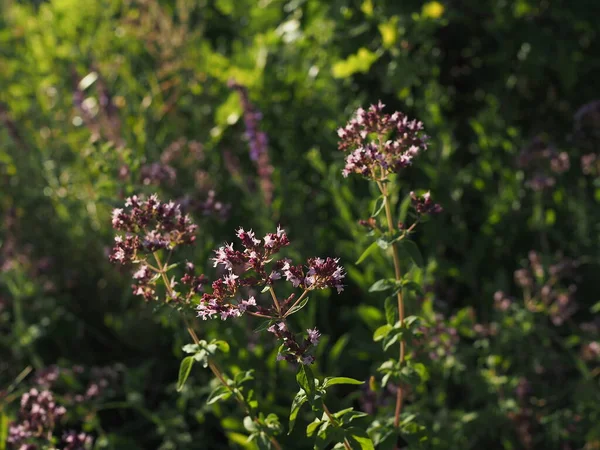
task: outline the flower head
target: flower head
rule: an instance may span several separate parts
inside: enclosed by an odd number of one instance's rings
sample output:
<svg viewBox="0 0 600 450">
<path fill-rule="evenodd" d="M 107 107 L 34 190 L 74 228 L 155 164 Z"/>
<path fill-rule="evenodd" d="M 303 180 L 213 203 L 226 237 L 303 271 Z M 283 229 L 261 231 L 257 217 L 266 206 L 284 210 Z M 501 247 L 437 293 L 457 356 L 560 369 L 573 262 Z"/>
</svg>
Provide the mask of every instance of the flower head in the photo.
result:
<svg viewBox="0 0 600 450">
<path fill-rule="evenodd" d="M 417 196 L 414 192 L 410 192 L 411 201 L 413 206 L 419 215 L 437 214 L 443 211 L 442 207 L 438 204 L 432 201 L 430 192 L 427 192 L 421 196 Z"/>
<path fill-rule="evenodd" d="M 423 133 L 423 123 L 410 119 L 399 111 L 392 114 L 383 113 L 384 105 L 380 102 L 376 105 L 371 105 L 367 111 L 360 107 L 346 126 L 338 130 L 339 142 L 338 149 L 349 153 L 346 159 L 346 165 L 343 171 L 344 177 L 354 172 L 370 179 L 384 179 L 388 174 L 397 172 L 411 164 L 414 157 L 419 153 L 427 149 L 427 138 Z"/>
<path fill-rule="evenodd" d="M 112 211 L 112 225 L 116 230 L 124 232 L 125 236 L 119 235 L 115 237 L 115 244 L 110 256 L 111 261 L 123 264 L 134 262 L 140 253 L 150 253 L 162 249 L 172 249 L 179 245 L 194 243 L 197 226 L 193 224 L 189 216 L 182 214 L 179 205 L 172 202 L 161 203 L 155 195 L 144 201 L 135 196 L 129 197 L 125 203 L 125 208 L 117 208 Z"/>
</svg>

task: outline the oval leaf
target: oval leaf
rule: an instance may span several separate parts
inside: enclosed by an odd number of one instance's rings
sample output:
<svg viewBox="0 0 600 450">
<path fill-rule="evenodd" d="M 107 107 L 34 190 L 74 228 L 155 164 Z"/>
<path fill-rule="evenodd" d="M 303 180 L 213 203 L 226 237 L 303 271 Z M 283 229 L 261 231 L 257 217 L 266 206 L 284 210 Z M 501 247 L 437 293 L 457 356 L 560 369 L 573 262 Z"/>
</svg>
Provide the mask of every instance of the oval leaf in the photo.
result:
<svg viewBox="0 0 600 450">
<path fill-rule="evenodd" d="M 180 392 L 183 388 L 188 377 L 190 373 L 194 362 L 194 357 L 188 356 L 182 360 L 179 371 L 177 386 L 177 391 Z"/>
<path fill-rule="evenodd" d="M 327 378 L 324 383 L 323 387 L 326 388 L 333 385 L 343 384 L 350 385 L 359 385 L 364 384 L 364 381 L 362 381 L 347 377 L 333 377 L 331 378 Z"/>
<path fill-rule="evenodd" d="M 232 393 L 231 391 L 228 387 L 221 385 L 212 391 L 208 399 L 207 400 L 207 404 L 210 405 L 220 400 L 224 400 L 228 399 L 231 395 Z"/>
<path fill-rule="evenodd" d="M 373 337 L 373 340 L 376 342 L 381 340 L 385 338 L 387 335 L 393 328 L 390 324 L 387 324 L 382 326 L 375 330 Z"/>
<path fill-rule="evenodd" d="M 363 252 L 355 264 L 358 265 L 362 263 L 378 246 L 378 244 L 375 240 L 375 242 L 371 243 Z"/>
</svg>

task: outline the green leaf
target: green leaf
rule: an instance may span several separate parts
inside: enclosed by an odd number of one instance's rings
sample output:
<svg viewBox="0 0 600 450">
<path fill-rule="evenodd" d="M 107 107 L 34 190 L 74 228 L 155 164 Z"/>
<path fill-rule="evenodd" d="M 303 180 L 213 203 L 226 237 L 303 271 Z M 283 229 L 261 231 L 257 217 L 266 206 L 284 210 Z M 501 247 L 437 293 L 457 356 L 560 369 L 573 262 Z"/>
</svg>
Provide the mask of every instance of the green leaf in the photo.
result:
<svg viewBox="0 0 600 450">
<path fill-rule="evenodd" d="M 397 299 L 393 297 L 389 297 L 384 300 L 384 305 L 386 320 L 389 325 L 393 325 L 396 321 L 398 316 L 398 308 Z"/>
<path fill-rule="evenodd" d="M 590 311 L 594 314 L 600 313 L 600 302 L 595 303 L 590 309 Z"/>
<path fill-rule="evenodd" d="M 393 330 L 396 332 L 387 334 L 385 338 L 384 339 L 383 345 L 384 351 L 386 351 L 393 345 L 397 342 L 398 342 L 402 335 L 402 331 L 400 330 Z"/>
<path fill-rule="evenodd" d="M 320 425 L 324 422 L 318 419 L 314 419 L 314 421 L 309 424 L 306 429 L 306 435 L 307 437 L 311 437 L 320 426 Z"/>
<path fill-rule="evenodd" d="M 404 290 L 405 289 L 409 291 L 413 291 L 417 294 L 421 296 L 423 296 L 423 292 L 421 286 L 416 282 L 412 280 L 406 280 L 402 282 L 402 286 Z"/>
<path fill-rule="evenodd" d="M 244 417 L 243 422 L 244 427 L 248 432 L 253 433 L 254 433 L 260 430 L 259 429 L 257 425 L 253 419 L 249 416 L 245 416 L 247 417 Z"/>
<path fill-rule="evenodd" d="M 420 267 L 424 267 L 424 261 L 420 251 L 417 245 L 411 240 L 406 239 L 401 241 L 403 247 L 408 253 L 415 264 Z"/>
<path fill-rule="evenodd" d="M 179 371 L 177 386 L 177 391 L 179 392 L 182 390 L 185 383 L 190 374 L 194 361 L 194 357 L 188 356 L 182 360 Z"/>
<path fill-rule="evenodd" d="M 270 319 L 262 322 L 261 323 L 258 327 L 253 330 L 255 333 L 263 331 L 270 327 L 271 325 L 275 323 L 275 321 Z"/>
<path fill-rule="evenodd" d="M 298 368 L 296 376 L 297 381 L 300 387 L 306 392 L 309 399 L 312 398 L 315 391 L 315 383 L 314 376 L 311 369 L 308 365 L 301 364 Z"/>
<path fill-rule="evenodd" d="M 390 324 L 386 324 L 376 329 L 373 335 L 373 339 L 376 343 L 377 342 L 385 338 L 387 335 L 393 328 Z"/>
<path fill-rule="evenodd" d="M 377 217 L 383 209 L 385 205 L 385 200 L 383 196 L 384 195 L 380 195 L 375 201 L 374 207 L 372 213 L 371 212 L 371 217 Z M 377 204 L 380 203 L 379 205 Z"/>
<path fill-rule="evenodd" d="M 377 281 L 369 288 L 369 292 L 378 292 L 388 290 L 393 288 L 395 284 L 394 280 L 384 279 L 382 279 Z"/>
<path fill-rule="evenodd" d="M 323 384 L 323 388 L 328 388 L 329 386 L 341 384 L 352 385 L 359 385 L 364 384 L 364 381 L 362 381 L 347 377 L 332 377 L 330 378 L 326 378 Z"/>
<path fill-rule="evenodd" d="M 293 401 L 291 408 L 289 419 L 289 429 L 288 434 L 291 434 L 298 414 L 300 410 L 302 405 L 307 401 L 307 397 L 304 391 L 299 391 L 296 395 Z"/>
<path fill-rule="evenodd" d="M 253 373 L 254 375 L 254 369 L 253 369 L 246 371 L 237 373 L 234 377 L 234 381 L 236 386 L 238 386 L 249 380 L 253 380 L 254 378 Z"/>
<path fill-rule="evenodd" d="M 354 408 L 350 407 L 339 411 L 333 414 L 336 419 L 338 419 L 341 425 L 347 424 L 353 421 L 353 420 L 368 416 L 368 414 L 359 411 L 355 411 Z"/>
<path fill-rule="evenodd" d="M 363 252 L 355 264 L 358 265 L 362 263 L 375 249 L 379 246 L 377 241 L 376 241 L 372 243 L 363 251 Z"/>
<path fill-rule="evenodd" d="M 210 405 L 220 400 L 225 400 L 229 398 L 232 394 L 231 389 L 225 386 L 221 385 L 212 391 L 208 399 L 207 400 L 207 404 Z"/>
<path fill-rule="evenodd" d="M 366 431 L 356 427 L 351 427 L 346 430 L 348 439 L 352 445 L 352 443 L 358 444 L 358 445 L 361 450 L 374 450 L 375 448 L 373 443 L 371 439 L 368 435 Z M 352 448 L 356 448 L 353 445 Z"/>
<path fill-rule="evenodd" d="M 420 317 L 412 315 L 407 317 L 405 317 L 403 322 L 403 326 L 408 329 L 412 328 L 414 325 L 418 325 L 421 321 Z"/>
<path fill-rule="evenodd" d="M 294 314 L 302 309 L 308 302 L 309 298 L 307 297 L 306 297 L 297 305 L 292 308 L 286 313 L 286 317 L 291 315 Z"/>
<path fill-rule="evenodd" d="M 230 349 L 230 345 L 225 341 L 221 340 L 216 340 L 212 342 L 213 344 L 217 345 L 218 349 L 224 353 L 229 353 Z"/>
</svg>

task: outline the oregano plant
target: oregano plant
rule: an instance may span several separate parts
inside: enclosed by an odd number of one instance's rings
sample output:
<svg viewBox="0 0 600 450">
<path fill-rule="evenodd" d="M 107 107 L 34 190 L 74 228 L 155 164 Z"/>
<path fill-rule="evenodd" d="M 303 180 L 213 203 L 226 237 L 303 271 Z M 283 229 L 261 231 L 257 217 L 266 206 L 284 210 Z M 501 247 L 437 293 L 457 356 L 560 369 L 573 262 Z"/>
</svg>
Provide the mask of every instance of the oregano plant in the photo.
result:
<svg viewBox="0 0 600 450">
<path fill-rule="evenodd" d="M 234 398 L 245 413 L 243 424 L 248 433 L 248 442 L 254 441 L 260 449 L 283 449 L 277 437 L 283 431 L 277 414 L 262 412 L 253 391 L 243 385 L 254 379 L 253 370 L 242 371 L 230 378 L 218 366 L 218 352 L 229 352 L 231 346 L 224 340 L 201 341 L 187 315 L 193 310 L 200 320 L 218 319 L 225 321 L 249 316 L 259 322 L 254 332 L 265 332 L 273 336 L 278 346 L 277 360 L 296 365 L 299 391 L 291 396 L 288 434 L 293 430 L 301 407 L 308 402 L 316 417 L 306 430 L 306 437 L 316 448 L 323 449 L 332 444 L 337 448 L 352 449 L 374 449 L 373 443 L 367 432 L 367 424 L 355 422 L 367 415 L 351 408 L 331 412 L 325 401 L 328 390 L 333 386 L 342 384 L 361 385 L 362 381 L 346 377 L 317 378 L 310 367 L 315 361 L 313 351 L 322 336 L 316 327 L 299 332 L 294 329 L 289 317 L 300 312 L 308 304 L 310 292 L 330 288 L 342 292 L 345 273 L 337 258 L 308 258 L 304 264 L 296 264 L 290 259 L 278 256 L 279 251 L 290 244 L 287 234 L 281 227 L 259 239 L 254 232 L 239 228 L 236 233 L 242 247 L 238 250 L 231 242 L 215 250 L 213 266 L 222 272 L 210 285 L 210 292 L 205 292 L 206 276 L 197 274 L 193 262 L 172 262 L 174 251 L 178 246 L 195 244 L 197 228 L 174 202 L 162 203 L 156 195 L 144 200 L 134 196 L 127 199 L 124 208 L 114 209 L 112 226 L 121 233 L 115 237 L 115 244 L 110 257 L 113 262 L 135 265 L 133 292 L 149 300 L 156 300 L 173 306 L 182 312 L 186 327 L 194 343 L 183 346 L 184 357 L 180 366 L 177 389 L 182 390 L 195 364 L 199 363 L 205 368 L 209 368 L 221 384 L 208 395 L 207 404 Z M 283 297 L 276 290 L 279 284 L 284 290 L 296 290 Z M 174 275 L 178 267 L 183 267 L 182 274 Z"/>
<path fill-rule="evenodd" d="M 424 261 L 417 245 L 411 238 L 424 216 L 441 212 L 441 206 L 433 202 L 429 192 L 419 195 L 412 191 L 397 205 L 393 203 L 393 193 L 399 192 L 401 185 L 400 181 L 403 170 L 410 166 L 417 155 L 427 149 L 427 137 L 423 132 L 423 124 L 399 112 L 391 114 L 384 113 L 384 106 L 381 102 L 366 109 L 359 108 L 346 126 L 338 129 L 339 149 L 347 153 L 343 176 L 357 174 L 376 184 L 380 194 L 375 201 L 375 207 L 370 217 L 360 221 L 374 240 L 364 251 L 356 263 L 360 264 L 371 254 L 378 249 L 391 254 L 395 277 L 378 279 L 370 288 L 370 292 L 387 292 L 384 305 L 386 323 L 375 330 L 373 340 L 382 342 L 384 352 L 396 348 L 395 354 L 379 366 L 378 371 L 382 376 L 381 384 L 395 383 L 396 388 L 395 405 L 392 419 L 388 418 L 374 422 L 371 431 L 376 437 L 376 445 L 387 441 L 387 445 L 397 446 L 397 435 L 401 433 L 405 440 L 413 438 L 417 445 L 426 439 L 422 429 L 414 424 L 412 415 L 402 415 L 407 387 L 418 383 L 424 366 L 413 361 L 406 346 L 420 334 L 421 319 L 415 314 L 407 316 L 405 305 L 405 294 L 410 291 L 420 292 L 422 287 L 407 275 L 407 267 L 412 264 L 423 267 Z"/>
</svg>

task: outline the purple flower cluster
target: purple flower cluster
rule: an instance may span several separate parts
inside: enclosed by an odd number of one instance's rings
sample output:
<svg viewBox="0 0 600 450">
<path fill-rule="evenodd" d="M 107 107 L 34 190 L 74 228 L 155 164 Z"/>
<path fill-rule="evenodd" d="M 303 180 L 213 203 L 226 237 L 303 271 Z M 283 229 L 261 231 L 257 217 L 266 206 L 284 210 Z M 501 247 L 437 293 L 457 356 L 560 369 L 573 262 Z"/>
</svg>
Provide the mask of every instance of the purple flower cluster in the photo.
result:
<svg viewBox="0 0 600 450">
<path fill-rule="evenodd" d="M 274 187 L 271 178 L 274 169 L 270 162 L 267 148 L 268 144 L 267 136 L 259 127 L 262 115 L 254 106 L 250 101 L 246 87 L 232 80 L 228 84 L 230 88 L 238 92 L 241 100 L 246 131 L 245 136 L 249 144 L 250 150 L 250 158 L 254 163 L 257 169 L 266 203 L 271 204 Z"/>
<path fill-rule="evenodd" d="M 23 394 L 20 401 L 19 422 L 10 425 L 9 430 L 8 443 L 19 449 L 35 449 L 38 447 L 32 445 L 31 441 L 39 438 L 42 439 L 50 437 L 55 427 L 60 421 L 66 413 L 66 408 L 57 404 L 52 393 L 47 390 L 40 391 L 33 387 L 29 392 Z"/>
<path fill-rule="evenodd" d="M 68 408 L 109 395 L 109 389 L 114 389 L 119 377 L 121 369 L 118 365 L 113 366 L 93 367 L 88 371 L 82 366 L 62 367 L 51 365 L 36 372 L 32 380 L 33 387 L 21 396 L 18 420 L 9 426 L 8 449 L 29 450 L 37 450 L 46 449 L 49 442 L 55 442 L 58 438 L 53 435 L 60 430 L 64 430 L 64 421 Z M 91 448 L 93 441 L 92 437 L 82 432 L 69 431 L 64 433 L 57 448 L 68 450 L 82 450 Z M 83 389 L 73 392 L 71 383 L 74 381 L 82 385 Z M 60 396 L 62 405 L 56 401 L 55 396 L 57 392 L 63 392 Z M 61 381 L 69 380 L 67 385 L 61 384 Z"/>
<path fill-rule="evenodd" d="M 157 162 L 143 165 L 140 170 L 140 177 L 144 185 L 148 185 L 152 184 L 157 185 L 165 184 L 169 185 L 173 185 L 177 177 L 177 173 L 175 169 L 169 165 Z"/>
<path fill-rule="evenodd" d="M 193 244 L 196 238 L 195 234 L 197 227 L 191 220 L 189 216 L 181 213 L 180 206 L 172 202 L 162 204 L 154 194 L 146 201 L 141 200 L 136 196 L 128 198 L 125 204 L 125 209 L 118 208 L 113 211 L 112 223 L 114 228 L 126 234 L 115 236 L 115 245 L 109 257 L 111 261 L 123 264 L 132 263 L 138 263 L 137 267 L 133 275 L 134 283 L 132 287 L 134 295 L 143 296 L 147 301 L 159 299 L 156 290 L 156 282 L 162 277 L 165 285 L 167 302 L 173 301 L 188 303 L 192 297 L 200 292 L 205 281 L 204 275 L 195 275 L 193 264 L 187 264 L 185 273 L 180 281 L 187 288 L 187 292 L 183 293 L 176 290 L 177 282 L 175 278 L 167 279 L 166 274 L 168 268 L 160 266 L 154 267 L 151 262 L 147 261 L 148 256 L 153 254 L 158 262 L 157 250 L 171 250 L 180 245 Z"/>
<path fill-rule="evenodd" d="M 92 442 L 93 442 L 91 437 L 85 433 L 81 432 L 78 433 L 73 431 L 68 431 L 70 432 L 65 433 L 62 439 L 63 445 L 63 450 L 81 450 L 91 448 Z"/>
<path fill-rule="evenodd" d="M 570 160 L 567 152 L 559 152 L 551 145 L 547 144 L 545 140 L 540 137 L 535 137 L 529 145 L 522 149 L 518 159 L 519 167 L 531 171 L 525 185 L 535 191 L 541 191 L 556 185 L 556 176 L 569 170 L 570 166 Z"/>
<path fill-rule="evenodd" d="M 206 320 L 217 316 L 224 320 L 229 317 L 240 317 L 248 308 L 262 315 L 275 315 L 283 313 L 272 308 L 266 309 L 256 304 L 254 297 L 234 303 L 230 300 L 235 299 L 241 287 L 253 287 L 270 286 L 283 277 L 295 287 L 306 291 L 334 287 L 341 293 L 343 289 L 342 281 L 345 274 L 337 259 L 308 258 L 306 269 L 301 265 L 292 265 L 290 259 L 273 260 L 273 256 L 290 243 L 284 230 L 278 227 L 275 233 L 269 233 L 259 240 L 252 230 L 246 231 L 241 227 L 237 232 L 237 236 L 240 240 L 244 249 L 241 251 L 234 249 L 233 243 L 227 244 L 215 250 L 214 267 L 221 266 L 226 270 L 226 274 L 212 283 L 212 294 L 205 293 L 198 307 L 198 315 Z M 290 296 L 281 306 L 286 306 L 294 299 Z"/>
<path fill-rule="evenodd" d="M 416 210 L 419 215 L 437 214 L 443 211 L 442 207 L 438 204 L 432 201 L 430 192 L 427 192 L 421 196 L 417 196 L 414 192 L 410 192 L 411 200 L 413 206 Z"/>
<path fill-rule="evenodd" d="M 252 230 L 247 231 L 242 228 L 237 230 L 237 237 L 241 242 L 243 249 L 238 251 L 231 242 L 215 250 L 214 266 L 224 268 L 224 275 L 212 283 L 212 292 L 204 294 L 197 308 L 198 316 L 205 320 L 215 318 L 224 320 L 241 316 L 246 313 L 274 321 L 268 329 L 284 344 L 277 359 L 310 364 L 315 358 L 308 354 L 309 349 L 318 343 L 320 335 L 317 329 L 307 330 L 307 335 L 301 343 L 288 328 L 286 318 L 301 301 L 306 298 L 308 292 L 316 289 L 335 288 L 340 293 L 343 289 L 342 281 L 346 274 L 336 258 L 309 258 L 305 266 L 295 265 L 288 258 L 275 259 L 274 255 L 289 244 L 289 240 L 284 230 L 278 227 L 275 233 L 268 233 L 260 240 Z M 293 293 L 287 298 L 278 300 L 273 287 L 275 281 L 285 279 L 294 287 L 302 289 L 303 293 L 298 299 Z M 270 291 L 273 304 L 266 307 L 260 305 L 254 296 L 243 296 L 241 290 L 251 288 L 263 288 Z"/>
<path fill-rule="evenodd" d="M 454 353 L 459 340 L 458 332 L 455 328 L 449 325 L 447 320 L 443 315 L 438 313 L 434 317 L 430 324 L 421 326 L 417 330 L 420 336 L 415 343 L 415 349 L 419 352 L 427 352 L 428 356 L 431 360 L 438 360 Z"/>
<path fill-rule="evenodd" d="M 423 151 L 427 149 L 427 138 L 423 133 L 423 124 L 416 120 L 409 120 L 407 116 L 399 112 L 391 114 L 383 113 L 384 104 L 380 102 L 376 105 L 371 105 L 367 111 L 359 107 L 354 116 L 345 127 L 338 129 L 339 143 L 338 148 L 345 152 L 350 152 L 346 158 L 346 165 L 343 171 L 345 177 L 352 173 L 356 173 L 370 179 L 379 180 L 385 179 L 389 174 L 398 172 L 412 163 L 413 158 Z"/>
<path fill-rule="evenodd" d="M 52 365 L 36 372 L 33 382 L 38 388 L 46 390 L 57 390 L 57 385 L 61 377 L 69 379 L 76 379 L 78 383 L 85 387 L 84 393 L 78 393 L 68 392 L 62 396 L 64 403 L 68 406 L 75 404 L 92 401 L 107 396 L 110 392 L 117 384 L 119 378 L 120 368 L 116 366 L 93 367 L 86 371 L 84 367 L 79 365 L 75 365 L 71 367 L 60 367 L 56 365 Z"/>
<path fill-rule="evenodd" d="M 281 340 L 283 343 L 282 351 L 277 356 L 277 361 L 299 362 L 306 365 L 311 364 L 315 361 L 314 356 L 307 353 L 310 349 L 318 344 L 321 334 L 317 329 L 307 329 L 307 335 L 302 342 L 298 342 L 297 338 L 288 328 L 285 322 L 279 322 L 266 329 L 275 335 L 277 339 Z"/>
<path fill-rule="evenodd" d="M 600 173 L 600 158 L 598 158 L 597 154 L 593 153 L 589 153 L 581 156 L 581 167 L 582 171 L 585 175 L 589 175 L 598 176 Z"/>
<path fill-rule="evenodd" d="M 193 224 L 189 216 L 181 213 L 179 205 L 172 202 L 166 203 L 161 203 L 155 194 L 147 200 L 142 200 L 135 196 L 130 197 L 126 200 L 125 209 L 117 208 L 113 210 L 112 219 L 112 227 L 127 234 L 123 236 L 115 236 L 115 245 L 110 256 L 111 261 L 118 262 L 122 264 L 138 261 L 138 253 L 151 253 L 163 249 L 172 249 L 178 245 L 194 243 L 197 226 Z"/>
<path fill-rule="evenodd" d="M 534 251 L 529 251 L 529 266 L 515 271 L 514 276 L 516 284 L 524 290 L 526 307 L 533 312 L 543 312 L 547 314 L 554 325 L 558 326 L 562 324 L 577 311 L 578 307 L 574 299 L 576 284 L 570 284 L 565 288 L 561 286 L 561 281 L 577 267 L 578 263 L 569 259 L 564 259 L 545 268 L 538 253 Z"/>
</svg>

